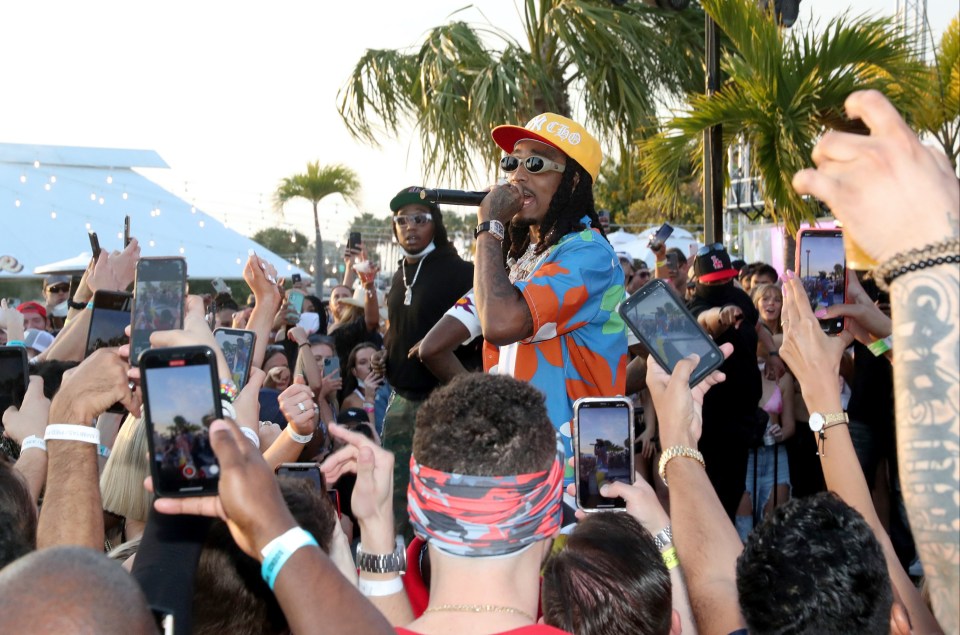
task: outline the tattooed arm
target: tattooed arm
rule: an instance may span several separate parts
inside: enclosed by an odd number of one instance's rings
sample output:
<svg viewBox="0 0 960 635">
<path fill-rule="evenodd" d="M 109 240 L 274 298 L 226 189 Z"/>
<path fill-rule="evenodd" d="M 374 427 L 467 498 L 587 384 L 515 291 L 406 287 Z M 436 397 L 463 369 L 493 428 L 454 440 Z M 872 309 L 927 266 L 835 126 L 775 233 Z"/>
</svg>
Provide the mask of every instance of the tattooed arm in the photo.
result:
<svg viewBox="0 0 960 635">
<path fill-rule="evenodd" d="M 958 322 L 958 305 L 960 298 L 960 266 L 944 265 L 903 276 L 894 281 L 892 289 L 895 394 L 898 454 L 903 495 L 917 548 L 929 585 L 933 607 L 945 632 L 958 632 L 957 602 L 960 593 L 960 487 L 957 476 L 960 441 L 960 380 L 958 376 L 960 337 Z"/>
<path fill-rule="evenodd" d="M 501 242 L 488 232 L 483 232 L 478 236 L 474 275 L 475 298 L 484 339 L 495 345 L 508 345 L 533 335 L 533 319 L 528 304 L 520 292 L 510 281 L 504 267 L 504 260 Z M 498 220 L 505 223 L 519 210 L 523 199 L 518 190 L 513 185 L 497 186 L 484 199 L 478 215 L 479 221 Z"/>
</svg>

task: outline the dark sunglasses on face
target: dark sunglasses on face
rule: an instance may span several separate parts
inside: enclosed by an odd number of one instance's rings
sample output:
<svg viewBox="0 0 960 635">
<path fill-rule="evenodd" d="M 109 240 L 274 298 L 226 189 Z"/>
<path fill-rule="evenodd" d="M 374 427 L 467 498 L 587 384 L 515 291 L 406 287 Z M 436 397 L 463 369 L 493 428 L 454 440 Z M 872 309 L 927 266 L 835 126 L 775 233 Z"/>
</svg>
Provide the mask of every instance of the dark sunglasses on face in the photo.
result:
<svg viewBox="0 0 960 635">
<path fill-rule="evenodd" d="M 424 225 L 432 221 L 432 216 L 429 214 L 416 214 L 407 216 L 399 215 L 393 217 L 393 222 L 400 227 L 404 227 L 409 224 L 420 226 Z"/>
<path fill-rule="evenodd" d="M 725 250 L 724 244 L 718 242 L 709 245 L 705 245 L 698 250 L 697 253 L 698 256 L 703 256 L 715 251 L 721 251 Z"/>
<path fill-rule="evenodd" d="M 53 293 L 65 293 L 69 291 L 69 285 L 65 284 L 60 285 L 55 285 L 48 288 L 48 292 Z"/>
<path fill-rule="evenodd" d="M 555 171 L 561 173 L 566 169 L 564 165 L 548 160 L 538 156 L 530 156 L 522 161 L 518 158 L 509 154 L 501 159 L 500 166 L 503 171 L 508 173 L 512 173 L 516 171 L 522 163 L 525 169 L 528 173 L 535 174 L 545 171 Z"/>
<path fill-rule="evenodd" d="M 641 279 L 645 280 L 650 278 L 651 273 L 647 270 L 643 270 L 636 273 L 635 275 Z"/>
</svg>

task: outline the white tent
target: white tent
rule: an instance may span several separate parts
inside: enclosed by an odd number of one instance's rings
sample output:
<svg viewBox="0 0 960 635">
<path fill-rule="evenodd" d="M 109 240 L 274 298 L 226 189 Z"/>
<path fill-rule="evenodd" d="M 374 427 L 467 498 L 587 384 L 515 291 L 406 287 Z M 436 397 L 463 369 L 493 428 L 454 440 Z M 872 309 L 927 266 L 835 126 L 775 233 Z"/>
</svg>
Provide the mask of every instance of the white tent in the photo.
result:
<svg viewBox="0 0 960 635">
<path fill-rule="evenodd" d="M 312 278 L 308 273 L 296 267 L 139 174 L 133 168 L 168 168 L 155 151 L 14 144 L 0 143 L 0 280 L 35 278 L 41 275 L 70 264 L 67 260 L 83 260 L 83 252 L 90 254 L 88 231 L 96 231 L 102 248 L 112 250 L 122 248 L 123 216 L 130 215 L 132 234 L 140 241 L 142 256 L 184 256 L 187 261 L 188 275 L 194 278 L 240 278 L 249 252 L 253 250 L 276 266 L 283 277 L 299 273 L 305 278 Z"/>
<path fill-rule="evenodd" d="M 647 246 L 652 236 L 656 234 L 657 228 L 651 228 L 638 234 L 633 234 L 620 230 L 607 235 L 611 244 L 617 252 L 626 252 L 633 258 L 645 261 L 650 268 L 655 268 L 655 257 Z M 688 257 L 698 249 L 701 245 L 688 230 L 675 227 L 673 232 L 666 242 L 668 248 L 676 247 Z"/>
</svg>

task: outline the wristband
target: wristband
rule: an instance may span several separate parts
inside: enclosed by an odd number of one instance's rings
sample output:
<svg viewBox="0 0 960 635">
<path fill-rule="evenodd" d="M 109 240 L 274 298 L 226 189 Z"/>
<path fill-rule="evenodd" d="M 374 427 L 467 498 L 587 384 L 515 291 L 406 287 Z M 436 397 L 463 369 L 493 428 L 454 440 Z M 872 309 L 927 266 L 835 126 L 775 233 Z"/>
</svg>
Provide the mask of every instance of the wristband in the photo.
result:
<svg viewBox="0 0 960 635">
<path fill-rule="evenodd" d="M 241 432 L 252 442 L 254 446 L 258 449 L 260 448 L 260 440 L 258 434 L 254 431 L 249 428 L 244 427 L 240 427 Z"/>
<path fill-rule="evenodd" d="M 667 465 L 672 459 L 680 457 L 695 459 L 705 470 L 705 463 L 702 454 L 695 449 L 684 446 L 677 445 L 665 449 L 661 455 L 658 472 L 665 485 L 667 485 L 667 481 L 665 471 Z"/>
<path fill-rule="evenodd" d="M 663 260 L 661 261 L 657 261 L 656 264 L 656 268 L 660 268 L 665 267 L 669 264 L 667 260 Z"/>
<path fill-rule="evenodd" d="M 877 340 L 866 346 L 875 357 L 878 357 L 892 350 L 892 336 L 888 336 L 885 338 Z"/>
<path fill-rule="evenodd" d="M 236 421 L 236 411 L 232 404 L 229 400 L 225 399 L 221 399 L 221 409 L 224 416 Z"/>
<path fill-rule="evenodd" d="M 21 445 L 21 453 L 26 450 L 31 449 L 39 449 L 46 452 L 46 444 L 43 439 L 35 435 L 30 435 L 24 439 Z"/>
<path fill-rule="evenodd" d="M 291 555 L 301 548 L 310 545 L 318 547 L 318 543 L 311 534 L 298 526 L 291 529 L 269 542 L 261 551 L 263 559 L 261 570 L 262 577 L 272 591 L 278 574 Z"/>
<path fill-rule="evenodd" d="M 362 407 L 364 411 L 368 413 L 368 414 L 373 412 L 375 408 L 374 409 L 374 404 L 370 402 L 364 402 Z"/>
<path fill-rule="evenodd" d="M 100 444 L 98 447 L 98 455 L 104 458 L 109 458 L 111 451 L 107 446 Z"/>
<path fill-rule="evenodd" d="M 306 435 L 301 435 L 297 433 L 293 430 L 293 426 L 288 424 L 286 427 L 287 433 L 288 431 L 290 437 L 296 442 L 300 444 L 305 444 L 311 441 L 314 435 L 313 433 Z"/>
<path fill-rule="evenodd" d="M 401 592 L 404 588 L 402 578 L 398 575 L 397 577 L 386 580 L 369 580 L 362 578 L 358 578 L 358 589 L 365 597 L 382 597 L 396 594 Z"/>
<path fill-rule="evenodd" d="M 85 306 L 86 309 L 88 310 L 92 310 L 94 307 L 94 303 L 91 299 Z"/>
<path fill-rule="evenodd" d="M 47 426 L 44 437 L 45 441 L 55 440 L 78 441 L 89 443 L 99 446 L 100 442 L 100 432 L 95 428 L 81 425 L 67 424 L 51 424 Z"/>
<path fill-rule="evenodd" d="M 223 399 L 232 403 L 236 398 L 238 394 L 238 389 L 235 383 L 230 379 L 226 379 L 220 381 L 220 392 Z"/>
<path fill-rule="evenodd" d="M 18 346 L 24 348 L 26 348 L 25 342 L 21 340 L 8 340 L 6 346 Z"/>
<path fill-rule="evenodd" d="M 672 546 L 661 553 L 666 569 L 671 570 L 680 565 L 677 554 L 676 547 Z"/>
</svg>

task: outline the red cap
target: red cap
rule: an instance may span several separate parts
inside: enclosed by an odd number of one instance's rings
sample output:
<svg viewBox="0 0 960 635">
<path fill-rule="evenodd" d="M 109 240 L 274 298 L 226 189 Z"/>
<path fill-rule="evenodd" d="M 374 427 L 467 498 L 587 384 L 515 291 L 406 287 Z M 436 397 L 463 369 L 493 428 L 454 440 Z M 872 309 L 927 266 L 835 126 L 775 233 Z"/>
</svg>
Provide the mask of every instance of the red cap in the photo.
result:
<svg viewBox="0 0 960 635">
<path fill-rule="evenodd" d="M 28 301 L 20 304 L 16 309 L 22 314 L 29 312 L 34 312 L 40 314 L 45 320 L 47 317 L 47 312 L 44 306 L 34 301 Z"/>
</svg>

